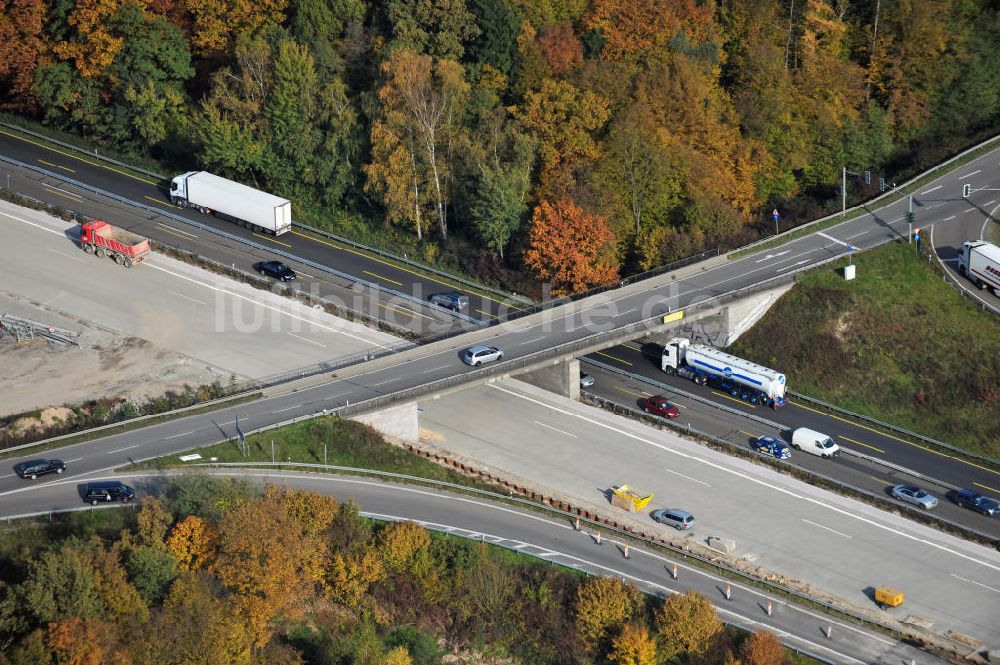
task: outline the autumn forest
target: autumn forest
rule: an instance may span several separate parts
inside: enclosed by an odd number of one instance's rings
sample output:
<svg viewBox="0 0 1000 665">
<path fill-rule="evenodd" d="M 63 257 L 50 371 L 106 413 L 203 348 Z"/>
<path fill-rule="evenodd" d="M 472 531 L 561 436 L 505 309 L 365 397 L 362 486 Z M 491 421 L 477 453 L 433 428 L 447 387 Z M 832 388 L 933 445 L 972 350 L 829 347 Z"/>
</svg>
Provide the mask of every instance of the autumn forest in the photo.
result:
<svg viewBox="0 0 1000 665">
<path fill-rule="evenodd" d="M 875 195 L 880 177 L 894 183 L 1000 127 L 1000 10 L 986 0 L 199 0 L 0 0 L 0 105 L 8 112 L 119 152 L 155 161 L 168 174 L 201 167 L 293 199 L 297 219 L 512 287 L 549 282 L 557 294 L 576 291 L 717 247 L 731 247 L 773 230 L 769 210 L 779 207 L 788 225 L 809 220 L 838 203 L 841 169 L 875 174 L 869 182 L 852 175 L 852 201 Z"/>
<path fill-rule="evenodd" d="M 158 488 L 159 498 L 144 497 L 138 510 L 101 510 L 60 517 L 55 523 L 9 525 L 0 541 L 0 665 L 428 665 L 478 663 L 661 665 L 688 663 L 707 665 L 784 665 L 789 655 L 771 632 L 748 634 L 723 626 L 710 600 L 693 592 L 661 600 L 644 597 L 637 588 L 610 578 L 588 578 L 577 572 L 457 538 L 438 537 L 412 522 L 376 524 L 358 515 L 357 506 L 311 492 L 271 487 L 263 491 L 243 481 L 196 476 L 176 477 Z"/>
</svg>

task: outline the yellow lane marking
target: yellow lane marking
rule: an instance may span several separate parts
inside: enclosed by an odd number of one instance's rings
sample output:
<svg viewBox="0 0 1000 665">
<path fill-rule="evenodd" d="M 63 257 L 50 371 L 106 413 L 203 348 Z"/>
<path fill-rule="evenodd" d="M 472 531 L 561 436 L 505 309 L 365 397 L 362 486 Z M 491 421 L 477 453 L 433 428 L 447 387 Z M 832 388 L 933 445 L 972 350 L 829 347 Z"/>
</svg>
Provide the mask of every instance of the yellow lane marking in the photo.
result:
<svg viewBox="0 0 1000 665">
<path fill-rule="evenodd" d="M 74 154 L 60 150 L 13 133 L 0 129 L 0 133 L 10 137 L 39 147 L 84 163 L 118 173 L 132 179 L 152 185 L 157 185 L 156 181 L 149 180 L 118 169 L 113 168 L 105 164 L 98 162 L 94 162 Z"/>
<path fill-rule="evenodd" d="M 882 449 L 866 444 L 846 436 L 841 435 L 840 439 L 841 438 L 851 442 L 879 452 L 885 454 L 886 451 Z"/>
<path fill-rule="evenodd" d="M 630 342 L 626 343 L 620 345 L 625 347 L 630 348 L 637 351 L 641 351 L 641 347 Z"/>
<path fill-rule="evenodd" d="M 742 430 L 737 430 L 741 433 L 747 436 L 748 436 L 752 437 L 756 439 L 759 435 L 749 432 Z"/>
<path fill-rule="evenodd" d="M 382 279 L 383 280 L 399 286 L 403 286 L 404 285 L 400 282 L 390 279 L 369 271 L 363 271 L 363 273 L 374 277 L 378 279 Z"/>
<path fill-rule="evenodd" d="M 264 235 L 255 233 L 251 234 L 258 238 L 260 238 L 279 245 L 289 248 L 291 248 L 291 245 L 286 243 L 280 242 L 269 236 Z"/>
<path fill-rule="evenodd" d="M 623 359 L 599 351 L 597 354 L 608 358 L 624 364 L 630 366 L 634 364 Z"/>
<path fill-rule="evenodd" d="M 183 239 L 187 240 L 190 238 L 178 232 L 172 230 L 168 228 L 163 228 L 161 225 L 161 229 L 166 232 L 176 236 Z"/>
<path fill-rule="evenodd" d="M 83 201 L 83 198 L 76 195 L 46 187 L 43 187 L 48 191 L 55 194 L 63 196 L 70 199 L 78 202 Z"/>
<path fill-rule="evenodd" d="M 475 310 L 475 311 L 488 317 L 493 318 L 499 318 L 494 315 L 488 312 L 478 309 Z"/>
<path fill-rule="evenodd" d="M 859 424 L 842 417 L 833 414 L 829 414 L 796 402 L 791 402 L 792 405 L 811 411 L 815 413 L 836 419 L 853 426 L 870 431 L 879 435 L 899 442 L 947 458 L 953 459 L 959 462 L 967 465 L 996 475 L 1000 475 L 1000 471 L 983 466 L 967 460 L 961 457 L 941 452 L 929 447 L 905 440 L 890 434 L 881 432 L 873 428 Z"/>
<path fill-rule="evenodd" d="M 40 159 L 36 160 L 43 164 L 68 171 L 75 174 L 75 170 L 67 167 L 56 164 Z"/>
<path fill-rule="evenodd" d="M 868 476 L 877 482 L 884 484 L 890 485 L 894 483 L 878 477 L 872 476 Z"/>
<path fill-rule="evenodd" d="M 630 390 L 616 384 L 615 388 L 627 394 L 639 397 L 645 397 L 648 393 L 637 392 Z"/>
<path fill-rule="evenodd" d="M 181 207 L 164 201 L 163 200 L 146 195 L 144 195 L 144 199 L 145 198 L 158 204 L 166 206 L 177 209 L 181 209 Z"/>
<path fill-rule="evenodd" d="M 386 305 L 379 303 L 378 302 L 378 306 L 383 308 L 389 310 L 402 314 L 409 316 L 413 319 L 414 312 L 409 311 L 396 308 Z"/>
<path fill-rule="evenodd" d="M 754 405 L 734 397 L 726 393 L 711 391 L 717 396 L 722 397 L 730 400 L 750 408 L 757 409 Z"/>
<path fill-rule="evenodd" d="M 415 271 L 385 260 L 343 244 L 331 242 L 306 234 L 293 230 L 291 232 L 309 240 L 357 255 L 418 277 L 423 281 L 433 282 L 451 288 L 458 288 L 453 284 Z M 474 289 L 470 289 L 463 286 L 463 290 L 473 293 L 483 299 L 498 303 L 519 311 L 524 309 L 510 303 L 496 300 Z"/>
<path fill-rule="evenodd" d="M 1000 489 L 995 488 L 976 482 L 972 483 L 979 487 L 997 494 L 1000 495 Z"/>
</svg>

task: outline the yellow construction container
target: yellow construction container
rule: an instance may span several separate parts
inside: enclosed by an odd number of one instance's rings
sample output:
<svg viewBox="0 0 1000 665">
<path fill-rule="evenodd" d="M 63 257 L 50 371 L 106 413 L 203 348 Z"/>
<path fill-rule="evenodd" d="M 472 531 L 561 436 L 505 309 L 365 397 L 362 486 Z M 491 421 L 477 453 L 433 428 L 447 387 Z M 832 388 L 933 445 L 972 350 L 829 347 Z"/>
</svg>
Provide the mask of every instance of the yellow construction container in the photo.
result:
<svg viewBox="0 0 1000 665">
<path fill-rule="evenodd" d="M 612 489 L 611 502 L 613 506 L 630 511 L 638 511 L 645 507 L 653 498 L 653 494 L 642 496 L 641 492 L 629 487 L 626 483 Z"/>
<path fill-rule="evenodd" d="M 875 602 L 883 609 L 890 607 L 897 607 L 903 604 L 904 598 L 903 592 L 887 587 L 877 587 L 875 590 Z"/>
</svg>

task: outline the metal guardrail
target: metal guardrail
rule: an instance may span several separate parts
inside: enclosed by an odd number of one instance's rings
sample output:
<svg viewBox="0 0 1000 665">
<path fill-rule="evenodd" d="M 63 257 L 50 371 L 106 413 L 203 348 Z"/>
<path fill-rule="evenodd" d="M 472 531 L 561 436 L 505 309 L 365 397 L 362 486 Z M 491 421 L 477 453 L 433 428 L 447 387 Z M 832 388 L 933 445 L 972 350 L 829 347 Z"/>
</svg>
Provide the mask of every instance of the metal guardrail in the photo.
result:
<svg viewBox="0 0 1000 665">
<path fill-rule="evenodd" d="M 641 540 L 651 546 L 664 549 L 678 555 L 680 559 L 694 559 L 717 570 L 722 570 L 755 584 L 762 584 L 811 603 L 827 607 L 858 620 L 863 624 L 878 625 L 897 634 L 897 629 L 849 612 L 818 599 L 811 598 L 800 592 L 760 579 L 745 574 L 694 554 L 677 549 L 666 543 L 645 539 L 582 517 L 580 521 L 605 530 L 617 532 L 630 539 Z M 393 476 L 410 481 L 455 488 L 461 491 L 478 493 L 486 498 L 524 504 L 530 509 L 537 509 L 570 519 L 578 516 L 557 508 L 511 495 L 503 495 L 440 481 L 364 469 L 318 465 L 286 465 L 285 466 L 316 466 L 359 473 L 355 475 L 378 475 Z M 15 520 L 43 517 L 51 518 L 55 514 L 122 508 L 139 509 L 140 503 L 133 502 L 97 507 L 89 506 L 36 512 L 5 516 L 3 520 L 9 524 Z M 430 523 L 424 523 L 422 528 L 477 542 L 487 542 L 483 534 L 477 534 L 471 530 L 456 530 Z M 506 539 L 495 541 L 491 539 L 487 544 L 530 556 L 550 565 L 563 566 L 544 554 L 537 554 L 529 549 L 506 544 Z M 794 645 L 783 645 L 788 649 L 808 656 L 815 661 L 830 665 L 835 665 L 835 661 L 831 661 Z M 394 518 L 382 514 L 361 510 L 358 514 L 372 520 L 394 521 L 403 518 Z M 753 628 L 722 619 L 723 623 L 737 628 L 749 634 L 755 632 Z M 573 565 L 573 570 L 592 575 L 598 574 Z M 221 463 L 213 466 L 233 466 L 234 463 Z M 246 467 L 246 465 L 234 464 L 238 467 Z M 657 595 L 647 591 L 648 595 Z"/>
<path fill-rule="evenodd" d="M 148 414 L 109 424 L 69 433 L 41 440 L 0 449 L 0 456 L 5 455 L 10 452 L 41 446 L 47 446 L 51 444 L 55 444 L 70 438 L 89 435 L 127 426 L 158 418 L 173 418 L 193 410 L 222 405 L 227 402 L 250 397 L 255 390 L 238 392 L 227 396 L 156 414 Z"/>
<path fill-rule="evenodd" d="M 669 543 L 582 516 L 578 513 L 564 510 L 547 504 L 511 494 L 503 494 L 459 484 L 397 473 L 370 469 L 311 463 L 267 462 L 246 463 L 236 462 L 208 462 L 191 465 L 215 468 L 297 468 L 331 470 L 367 477 L 383 477 L 388 479 L 431 486 L 439 489 L 474 495 L 490 500 L 517 504 L 529 509 L 541 511 L 569 521 L 578 519 L 592 528 L 616 534 L 621 537 L 640 541 L 650 546 L 664 549 L 684 559 L 694 560 L 706 567 L 728 574 L 752 584 L 758 584 L 775 590 L 799 601 L 812 604 L 854 619 L 864 625 L 878 626 L 895 634 L 900 634 L 899 630 L 895 627 L 833 604 L 827 601 L 771 580 L 756 577 L 722 562 L 718 559 L 711 559 L 694 552 L 684 550 Z"/>
<path fill-rule="evenodd" d="M 93 158 L 111 163 L 161 180 L 168 180 L 168 177 L 158 173 L 117 160 L 107 156 L 98 154 L 95 150 L 91 152 L 79 146 L 71 144 L 13 124 L 5 122 L 0 122 L 0 126 L 29 135 L 36 138 L 55 144 L 68 149 L 74 150 Z"/>
<path fill-rule="evenodd" d="M 350 246 L 356 249 L 399 262 L 481 291 L 486 291 L 500 297 L 530 305 L 532 301 L 526 297 L 513 294 L 454 275 L 425 264 L 394 253 L 364 244 L 300 222 L 292 222 L 294 226 Z M 144 168 L 135 166 L 95 152 L 91 152 L 83 148 L 10 123 L 0 122 L 0 126 L 79 152 L 90 157 L 141 173 L 162 181 L 170 180 L 170 177 Z"/>
<path fill-rule="evenodd" d="M 426 264 L 392 252 L 367 245 L 324 230 L 299 222 L 294 222 L 293 225 L 311 232 L 375 255 L 396 261 L 472 288 L 491 293 L 504 299 L 511 300 L 528 305 L 534 304 L 530 298 L 511 293 L 449 273 Z"/>
<path fill-rule="evenodd" d="M 0 161 L 50 177 L 124 204 L 144 210 L 152 214 L 160 215 L 228 240 L 264 252 L 281 256 L 290 260 L 340 278 L 351 284 L 359 284 L 378 293 L 387 293 L 420 306 L 426 305 L 421 299 L 407 293 L 386 287 L 340 271 L 325 265 L 303 258 L 281 249 L 271 246 L 266 246 L 176 214 L 151 206 L 75 180 L 54 172 L 1 155 Z M 77 218 L 90 218 L 69 210 Z"/>
<path fill-rule="evenodd" d="M 959 455 L 994 465 L 1000 466 L 1000 460 L 963 449 L 958 447 L 905 429 L 865 415 L 856 413 L 827 402 L 799 393 L 788 390 L 789 394 L 793 395 L 797 400 L 806 401 L 832 411 L 852 418 L 862 422 L 866 422 L 896 433 L 903 434 L 923 443 L 937 447 Z"/>
<path fill-rule="evenodd" d="M 849 490 L 872 501 L 887 502 L 888 498 L 860 487 L 787 461 L 769 460 L 763 457 L 753 456 L 753 459 L 770 462 L 778 468 L 788 468 L 816 480 L 820 480 L 830 486 Z M 996 537 L 973 528 L 938 516 L 931 516 L 907 505 L 890 502 L 894 509 L 906 513 L 922 522 L 928 519 L 962 533 L 971 534 L 988 542 L 997 543 Z M 656 423 L 681 433 L 697 436 L 713 444 L 729 450 L 737 450 L 743 453 L 749 453 L 747 448 L 695 428 L 664 419 L 653 419 Z M 853 456 L 908 475 L 929 480 L 943 487 L 957 490 L 955 486 L 929 477 L 901 466 L 878 459 L 859 452 L 842 448 L 842 453 L 846 456 Z M 587 398 L 603 408 L 613 407 L 607 410 L 614 412 L 624 412 L 630 416 L 642 419 L 652 419 L 649 415 L 631 406 L 590 393 L 586 393 Z M 774 424 L 778 430 L 788 429 L 782 426 Z M 737 415 L 750 416 L 737 411 Z"/>
</svg>

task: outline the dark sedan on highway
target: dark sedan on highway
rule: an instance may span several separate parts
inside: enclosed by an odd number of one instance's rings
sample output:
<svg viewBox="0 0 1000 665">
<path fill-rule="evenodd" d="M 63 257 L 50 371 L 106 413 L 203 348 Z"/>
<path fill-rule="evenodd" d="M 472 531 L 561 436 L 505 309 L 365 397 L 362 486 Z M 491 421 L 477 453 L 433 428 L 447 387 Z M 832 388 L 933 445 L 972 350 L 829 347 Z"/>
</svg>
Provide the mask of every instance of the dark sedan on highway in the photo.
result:
<svg viewBox="0 0 1000 665">
<path fill-rule="evenodd" d="M 789 459 L 791 456 L 791 452 L 787 446 L 782 442 L 770 436 L 761 436 L 750 444 L 753 450 L 763 455 L 773 457 L 777 459 Z"/>
<path fill-rule="evenodd" d="M 282 282 L 294 280 L 297 277 L 294 271 L 286 265 L 278 261 L 268 261 L 255 264 L 255 269 L 263 275 L 271 277 Z"/>
<path fill-rule="evenodd" d="M 979 512 L 984 515 L 992 517 L 1000 513 L 1000 504 L 972 490 L 966 489 L 961 489 L 951 493 L 950 496 L 954 502 L 960 506 Z"/>
<path fill-rule="evenodd" d="M 53 459 L 39 459 L 18 463 L 13 467 L 16 474 L 22 478 L 29 479 L 35 479 L 40 475 L 51 473 L 62 474 L 65 469 L 65 464 L 61 460 Z"/>
</svg>

